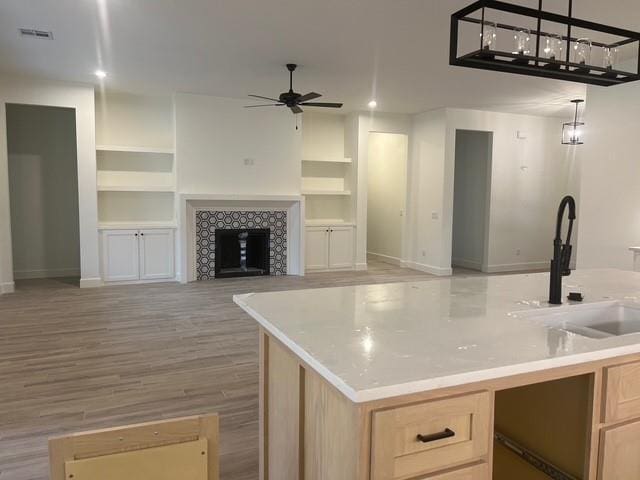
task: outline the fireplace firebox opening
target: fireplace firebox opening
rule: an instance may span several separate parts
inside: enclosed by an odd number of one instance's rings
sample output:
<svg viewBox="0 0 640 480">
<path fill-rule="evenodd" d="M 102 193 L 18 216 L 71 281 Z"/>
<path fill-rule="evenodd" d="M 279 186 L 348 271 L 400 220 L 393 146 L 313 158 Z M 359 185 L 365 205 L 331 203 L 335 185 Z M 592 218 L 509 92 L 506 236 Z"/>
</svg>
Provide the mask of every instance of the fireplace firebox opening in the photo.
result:
<svg viewBox="0 0 640 480">
<path fill-rule="evenodd" d="M 215 229 L 215 278 L 223 278 L 247 276 L 270 275 L 270 228 L 264 229 Z"/>
</svg>

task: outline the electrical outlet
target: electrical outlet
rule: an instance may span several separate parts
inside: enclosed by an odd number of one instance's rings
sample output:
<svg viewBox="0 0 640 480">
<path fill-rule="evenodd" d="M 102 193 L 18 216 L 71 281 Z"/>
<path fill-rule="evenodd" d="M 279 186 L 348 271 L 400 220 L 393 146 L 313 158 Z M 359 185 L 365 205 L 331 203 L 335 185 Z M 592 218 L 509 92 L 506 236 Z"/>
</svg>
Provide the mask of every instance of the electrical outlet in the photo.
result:
<svg viewBox="0 0 640 480">
<path fill-rule="evenodd" d="M 516 256 L 520 256 L 521 252 L 520 248 L 519 250 L 518 248 L 516 251 Z"/>
<path fill-rule="evenodd" d="M 256 161 L 252 158 L 245 158 L 244 161 L 244 165 L 247 166 L 253 166 L 255 162 Z"/>
<path fill-rule="evenodd" d="M 432 212 L 431 217 L 433 220 L 437 220 L 439 217 L 438 212 Z"/>
<path fill-rule="evenodd" d="M 422 250 L 421 255 L 422 253 L 422 257 L 426 257 L 426 251 L 424 250 Z"/>
</svg>

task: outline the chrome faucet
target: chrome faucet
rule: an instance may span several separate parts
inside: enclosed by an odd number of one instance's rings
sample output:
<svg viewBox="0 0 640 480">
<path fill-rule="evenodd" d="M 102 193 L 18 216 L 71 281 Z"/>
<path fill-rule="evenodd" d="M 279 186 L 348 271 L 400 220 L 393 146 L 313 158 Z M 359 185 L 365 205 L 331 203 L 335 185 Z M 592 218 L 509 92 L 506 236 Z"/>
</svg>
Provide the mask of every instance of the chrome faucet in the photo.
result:
<svg viewBox="0 0 640 480">
<path fill-rule="evenodd" d="M 575 211 L 575 199 L 571 196 L 567 195 L 562 200 L 559 207 L 557 216 L 556 233 L 554 240 L 554 255 L 551 261 L 550 274 L 549 304 L 562 304 L 562 276 L 566 276 L 570 275 L 571 271 L 569 266 L 571 257 L 572 247 L 570 243 L 573 225 L 576 216 Z M 565 243 L 562 245 L 561 230 L 564 213 L 568 205 L 569 211 L 568 217 L 569 223 L 567 237 Z"/>
</svg>

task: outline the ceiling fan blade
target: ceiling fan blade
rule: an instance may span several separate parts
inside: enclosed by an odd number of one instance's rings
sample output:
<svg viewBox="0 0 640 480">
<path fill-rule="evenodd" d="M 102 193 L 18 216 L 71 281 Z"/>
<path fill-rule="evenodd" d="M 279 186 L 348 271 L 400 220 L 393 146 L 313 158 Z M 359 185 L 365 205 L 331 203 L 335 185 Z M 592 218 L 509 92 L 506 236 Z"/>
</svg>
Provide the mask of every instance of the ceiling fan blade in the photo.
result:
<svg viewBox="0 0 640 480">
<path fill-rule="evenodd" d="M 340 108 L 344 105 L 342 103 L 338 103 L 318 102 L 304 102 L 306 103 L 301 103 L 300 105 L 317 107 L 334 108 Z"/>
<path fill-rule="evenodd" d="M 322 95 L 315 92 L 311 92 L 304 95 L 303 95 L 297 99 L 298 103 L 300 103 L 312 100 L 321 97 Z"/>
<path fill-rule="evenodd" d="M 303 113 L 303 111 L 299 106 L 295 105 L 296 106 L 290 107 L 291 111 L 295 114 Z"/>
<path fill-rule="evenodd" d="M 243 107 L 245 108 L 252 108 L 259 107 L 278 106 L 284 106 L 284 104 L 282 103 L 279 103 L 275 104 L 267 104 L 253 105 L 249 105 Z"/>
<path fill-rule="evenodd" d="M 273 101 L 276 102 L 280 102 L 280 100 L 278 99 L 262 96 L 250 94 L 247 96 L 260 99 Z"/>
</svg>

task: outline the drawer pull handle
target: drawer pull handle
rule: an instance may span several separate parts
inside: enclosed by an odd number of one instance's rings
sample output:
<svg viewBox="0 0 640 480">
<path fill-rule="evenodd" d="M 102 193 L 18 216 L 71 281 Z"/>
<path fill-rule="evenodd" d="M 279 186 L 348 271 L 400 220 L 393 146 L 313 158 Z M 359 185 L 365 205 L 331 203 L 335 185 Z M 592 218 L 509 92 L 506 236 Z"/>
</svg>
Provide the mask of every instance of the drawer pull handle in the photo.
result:
<svg viewBox="0 0 640 480">
<path fill-rule="evenodd" d="M 449 428 L 445 428 L 445 430 L 441 432 L 436 433 L 427 435 L 418 434 L 416 438 L 418 442 L 419 441 L 423 443 L 427 443 L 448 438 L 455 436 L 455 432 Z"/>
</svg>

